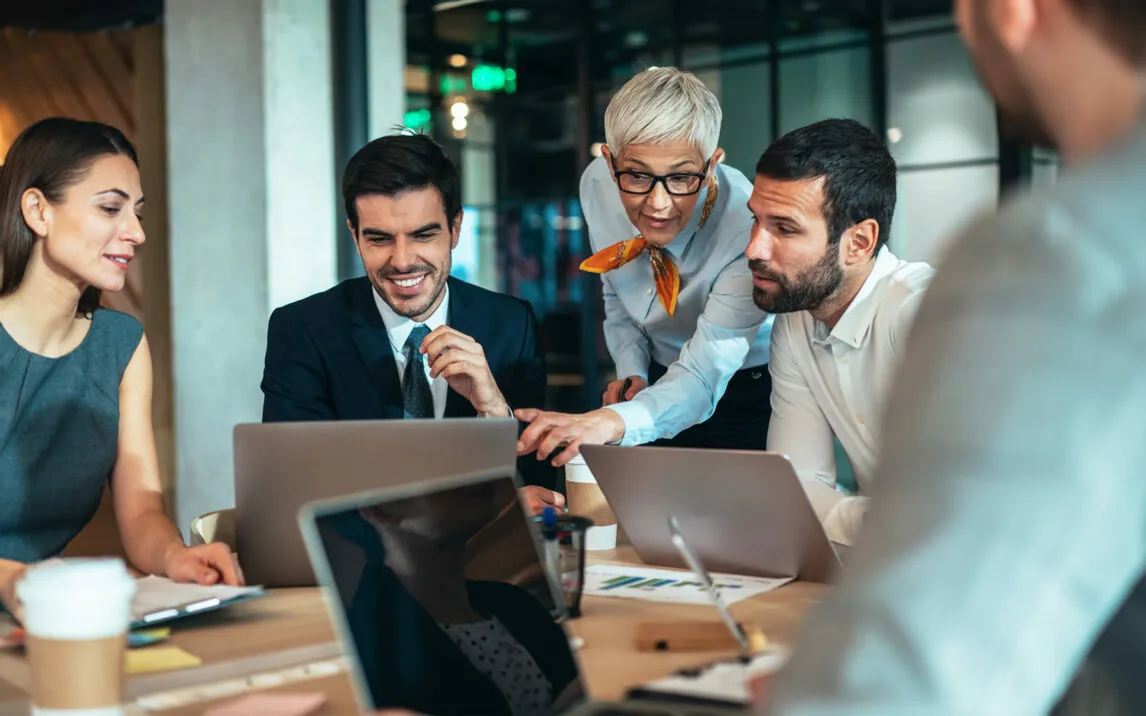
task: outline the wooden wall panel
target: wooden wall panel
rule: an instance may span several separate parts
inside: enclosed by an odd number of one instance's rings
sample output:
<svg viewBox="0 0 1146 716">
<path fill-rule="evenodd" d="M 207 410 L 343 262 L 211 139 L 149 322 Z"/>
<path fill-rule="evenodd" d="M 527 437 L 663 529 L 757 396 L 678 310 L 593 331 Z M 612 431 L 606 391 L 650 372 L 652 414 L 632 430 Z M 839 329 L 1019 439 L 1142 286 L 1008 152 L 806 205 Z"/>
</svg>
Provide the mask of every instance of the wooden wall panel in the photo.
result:
<svg viewBox="0 0 1146 716">
<path fill-rule="evenodd" d="M 61 116 L 101 122 L 117 127 L 132 141 L 136 133 L 134 106 L 133 31 L 110 31 L 86 34 L 33 32 L 15 28 L 0 29 L 0 157 L 6 153 L 11 143 L 25 127 L 43 118 Z M 143 318 L 142 262 L 135 262 L 129 272 L 127 288 L 121 293 L 107 296 L 104 301 L 107 306 Z"/>
<path fill-rule="evenodd" d="M 138 316 L 144 322 L 152 351 L 154 375 L 153 416 L 164 494 L 174 516 L 174 427 L 173 423 L 167 221 L 166 134 L 164 104 L 163 32 L 161 25 L 130 30 L 89 33 L 35 33 L 13 28 L 0 29 L 0 162 L 18 133 L 35 121 L 55 115 L 102 122 L 119 128 L 136 146 L 140 159 L 143 186 L 147 202 L 144 227 L 148 238 L 129 270 L 127 290 L 116 294 L 105 294 L 104 305 Z M 122 554 L 109 498 L 106 494 L 98 515 L 65 552 L 70 555 Z"/>
</svg>

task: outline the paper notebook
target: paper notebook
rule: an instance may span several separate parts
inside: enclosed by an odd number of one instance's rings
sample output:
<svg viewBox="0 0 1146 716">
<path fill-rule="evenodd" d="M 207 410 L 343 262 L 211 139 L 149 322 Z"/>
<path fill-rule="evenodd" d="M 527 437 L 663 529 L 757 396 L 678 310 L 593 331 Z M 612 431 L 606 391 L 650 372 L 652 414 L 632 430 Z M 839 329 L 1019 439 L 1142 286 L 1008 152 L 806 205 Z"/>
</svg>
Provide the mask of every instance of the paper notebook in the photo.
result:
<svg viewBox="0 0 1146 716">
<path fill-rule="evenodd" d="M 132 605 L 132 629 L 163 623 L 188 616 L 221 608 L 266 594 L 263 587 L 202 586 L 194 583 L 177 583 L 163 577 L 149 576 L 136 580 L 136 592 Z"/>
</svg>

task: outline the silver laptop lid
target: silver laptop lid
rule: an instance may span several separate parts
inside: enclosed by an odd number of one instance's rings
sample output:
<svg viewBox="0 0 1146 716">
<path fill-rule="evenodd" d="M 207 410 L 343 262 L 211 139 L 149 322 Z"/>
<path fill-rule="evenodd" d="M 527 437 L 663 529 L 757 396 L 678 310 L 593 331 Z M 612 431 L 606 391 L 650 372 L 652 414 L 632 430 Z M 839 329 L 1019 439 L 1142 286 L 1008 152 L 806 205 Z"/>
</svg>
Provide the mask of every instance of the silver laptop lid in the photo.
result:
<svg viewBox="0 0 1146 716">
<path fill-rule="evenodd" d="M 819 582 L 832 582 L 841 564 L 789 460 L 781 454 L 758 451 L 698 449 L 666 447 L 625 447 L 584 445 L 580 451 L 634 548 L 645 563 L 673 567 L 688 568 L 674 547 L 665 517 L 675 514 L 699 557 L 711 571 L 770 577 L 790 577 Z"/>
<path fill-rule="evenodd" d="M 248 583 L 275 587 L 312 586 L 318 583 L 306 557 L 296 518 L 300 507 L 307 502 L 478 470 L 497 469 L 510 473 L 515 469 L 518 422 L 511 419 L 446 419 L 432 420 L 335 421 L 237 425 L 234 430 L 236 546 Z"/>
<path fill-rule="evenodd" d="M 559 589 L 546 575 L 539 552 L 535 523 L 525 517 L 512 473 L 494 470 L 346 497 L 305 506 L 298 515 L 309 555 L 325 593 L 331 616 L 352 666 L 357 695 L 364 710 L 399 708 L 427 714 L 521 713 L 562 714 L 584 702 L 586 691 L 566 634 L 558 620 L 565 610 Z"/>
</svg>

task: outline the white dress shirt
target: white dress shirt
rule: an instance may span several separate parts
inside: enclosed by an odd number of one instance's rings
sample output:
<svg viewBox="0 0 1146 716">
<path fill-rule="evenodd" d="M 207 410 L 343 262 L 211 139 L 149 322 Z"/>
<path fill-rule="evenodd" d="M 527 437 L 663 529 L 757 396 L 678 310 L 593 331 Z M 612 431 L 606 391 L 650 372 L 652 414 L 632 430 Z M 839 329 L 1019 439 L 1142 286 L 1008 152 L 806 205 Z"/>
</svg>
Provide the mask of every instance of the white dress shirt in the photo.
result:
<svg viewBox="0 0 1146 716">
<path fill-rule="evenodd" d="M 806 310 L 777 316 L 772 333 L 771 371 L 773 380 L 768 450 L 789 455 L 833 541 L 850 545 L 866 507 L 862 498 L 845 498 L 837 492 L 834 438 L 838 438 L 852 466 L 861 496 L 870 494 L 879 454 L 879 427 L 889 386 L 897 373 L 915 313 L 935 270 L 926 264 L 900 261 L 885 246 L 876 258 L 870 274 L 848 308 L 831 331 Z"/>
<path fill-rule="evenodd" d="M 773 684 L 773 713 L 785 716 L 959 714 L 1014 716 L 1045 713 L 1101 715 L 1146 713 L 1146 473 L 1146 319 L 1146 131 L 1146 125 L 1089 164 L 1064 170 L 1055 189 L 1022 199 L 957 241 L 921 304 L 901 371 L 888 405 L 883 455 L 868 520 L 839 584 L 809 613 L 790 662 Z"/>
<path fill-rule="evenodd" d="M 711 417 L 731 378 L 738 370 L 767 364 L 771 316 L 761 311 L 752 300 L 752 279 L 745 255 L 753 219 L 746 205 L 753 186 L 739 171 L 722 164 L 716 166 L 718 197 L 704 227 L 697 230 L 709 189 L 700 191 L 690 222 L 665 248 L 680 272 L 681 286 L 674 315 L 670 317 L 658 297 L 650 261 L 643 255 L 615 270 L 602 274 L 605 310 L 604 333 L 619 378 L 633 376 L 647 378 L 650 359 L 669 369 L 656 385 L 639 393 L 632 401 L 610 406 L 626 423 L 622 445 L 635 445 L 670 437 Z M 605 159 L 598 158 L 584 172 L 579 189 L 593 252 L 640 234 L 629 220 Z"/>
<path fill-rule="evenodd" d="M 416 324 L 412 319 L 398 315 L 374 290 L 374 299 L 386 328 L 392 348 L 399 379 L 399 384 L 403 386 L 403 381 L 406 362 L 404 347 L 406 341 Z M 427 379 L 431 390 L 435 418 L 441 419 L 444 415 L 449 387 L 447 381 L 440 376 L 435 379 L 430 379 L 430 363 L 426 356 L 422 356 Z M 446 324 L 449 313 L 449 289 L 447 284 L 441 304 L 423 324 L 432 331 Z"/>
</svg>

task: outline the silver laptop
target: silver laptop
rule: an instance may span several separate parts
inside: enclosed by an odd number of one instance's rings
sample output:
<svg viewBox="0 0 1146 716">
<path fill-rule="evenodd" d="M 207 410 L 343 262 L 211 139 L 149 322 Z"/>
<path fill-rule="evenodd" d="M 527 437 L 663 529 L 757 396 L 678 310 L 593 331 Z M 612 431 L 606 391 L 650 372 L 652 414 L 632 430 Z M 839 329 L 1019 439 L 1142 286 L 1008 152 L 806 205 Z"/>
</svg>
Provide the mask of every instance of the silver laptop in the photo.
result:
<svg viewBox="0 0 1146 716">
<path fill-rule="evenodd" d="M 313 503 L 300 510 L 299 522 L 338 637 L 350 662 L 352 681 L 361 712 L 395 708 L 426 714 L 507 714 L 525 712 L 572 716 L 601 715 L 728 713 L 729 709 L 681 707 L 664 700 L 627 701 L 622 704 L 589 704 L 582 672 L 562 623 L 566 613 L 560 588 L 542 566 L 537 521 L 527 519 L 518 497 L 513 473 L 492 470 Z"/>
<path fill-rule="evenodd" d="M 313 586 L 317 583 L 296 522 L 299 509 L 306 502 L 378 488 L 406 484 L 474 470 L 491 469 L 515 472 L 518 421 L 507 419 L 396 420 L 239 424 L 234 430 L 236 548 L 248 583 L 276 587 Z"/>
<path fill-rule="evenodd" d="M 629 540 L 642 560 L 648 564 L 688 568 L 673 544 L 665 516 L 675 515 L 689 536 L 694 550 L 711 571 L 768 577 L 788 577 L 824 583 L 833 581 L 841 563 L 787 457 L 770 452 L 654 447 L 582 446 L 580 451 Z"/>
</svg>

